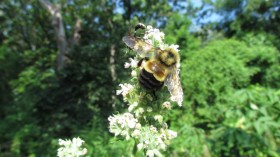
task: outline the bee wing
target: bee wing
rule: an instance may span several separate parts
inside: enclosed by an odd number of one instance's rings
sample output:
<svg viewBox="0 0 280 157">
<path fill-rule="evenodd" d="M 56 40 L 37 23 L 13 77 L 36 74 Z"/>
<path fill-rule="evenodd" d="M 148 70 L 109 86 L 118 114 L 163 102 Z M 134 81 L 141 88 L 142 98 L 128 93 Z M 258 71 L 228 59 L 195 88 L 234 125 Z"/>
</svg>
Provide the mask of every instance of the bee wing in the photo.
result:
<svg viewBox="0 0 280 157">
<path fill-rule="evenodd" d="M 179 69 L 175 68 L 177 67 L 175 66 L 171 69 L 171 73 L 166 77 L 165 84 L 167 87 L 171 95 L 171 100 L 177 102 L 179 106 L 182 106 L 183 98 L 183 92 L 180 80 L 179 73 Z"/>
<path fill-rule="evenodd" d="M 124 36 L 122 39 L 125 44 L 134 51 L 138 53 L 138 55 L 139 55 L 143 57 L 151 57 L 155 51 L 155 48 L 150 44 L 145 42 L 140 39 L 136 38 L 132 36 Z"/>
</svg>

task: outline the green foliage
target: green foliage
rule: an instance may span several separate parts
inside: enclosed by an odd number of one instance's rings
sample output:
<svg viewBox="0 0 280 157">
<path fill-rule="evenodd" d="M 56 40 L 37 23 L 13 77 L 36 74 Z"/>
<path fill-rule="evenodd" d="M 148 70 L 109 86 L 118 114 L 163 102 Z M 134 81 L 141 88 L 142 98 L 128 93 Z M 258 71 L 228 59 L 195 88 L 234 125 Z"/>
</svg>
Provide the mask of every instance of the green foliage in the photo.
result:
<svg viewBox="0 0 280 157">
<path fill-rule="evenodd" d="M 11 103 L 10 99 L 12 98 L 12 94 L 11 89 L 9 86 L 9 82 L 10 80 L 15 78 L 20 68 L 15 69 L 15 67 L 19 66 L 19 61 L 20 56 L 18 55 L 13 51 L 5 44 L 2 44 L 0 48 L 0 71 L 1 75 L 0 80 L 1 84 L 0 85 L 0 93 L 1 93 L 0 97 L 1 111 L 0 110 L 1 115 L 5 115 L 6 114 L 4 111 L 6 108 L 8 111 L 8 107 L 9 103 Z"/>
<path fill-rule="evenodd" d="M 186 156 L 203 156 L 204 153 L 209 153 L 209 151 L 207 150 L 205 134 L 204 130 L 199 128 L 196 128 L 188 124 L 180 124 L 180 126 L 173 130 L 175 130 L 179 129 L 178 132 L 178 138 L 174 139 L 174 140 L 170 146 L 167 153 L 166 152 L 166 156 L 168 156 L 168 154 L 173 154 L 171 155 L 175 157 Z M 179 121 L 184 121 L 184 123 L 185 123 L 187 119 L 182 119 Z"/>
<path fill-rule="evenodd" d="M 279 103 L 279 91 L 253 86 L 251 88 L 239 90 L 233 96 L 240 99 L 236 99 L 236 104 L 240 104 L 230 107 L 225 113 L 225 118 L 220 127 L 216 128 L 211 131 L 211 136 L 209 136 L 210 141 L 215 153 L 224 155 L 229 156 L 233 154 L 236 156 L 254 156 L 256 153 L 259 156 L 265 156 L 267 153 L 271 156 L 276 156 L 278 149 L 279 141 L 278 137 L 280 125 L 279 124 L 279 116 L 278 118 L 280 104 Z"/>
<path fill-rule="evenodd" d="M 257 154 L 261 156 L 277 154 L 279 142 L 277 133 L 279 129 L 279 101 L 279 91 L 268 88 L 249 85 L 254 84 L 276 87 L 274 85 L 270 85 L 268 81 L 261 79 L 270 74 L 265 73 L 273 65 L 278 64 L 277 57 L 277 51 L 273 46 L 260 41 L 255 37 L 253 41 L 250 35 L 243 42 L 231 39 L 211 42 L 202 49 L 188 53 L 186 60 L 182 64 L 182 74 L 183 85 L 187 94 L 185 98 L 186 105 L 193 111 L 186 112 L 193 114 L 192 118 L 186 115 L 182 115 L 183 120 L 193 124 L 197 128 L 202 128 L 207 136 L 200 145 L 208 142 L 210 154 L 226 156 L 253 156 Z M 276 70 L 274 73 L 280 74 Z"/>
<path fill-rule="evenodd" d="M 279 70 L 280 60 L 279 52 L 276 47 L 273 46 L 273 42 L 272 41 L 271 36 L 262 34 L 261 33 L 257 34 L 253 34 L 249 33 L 242 38 L 250 49 L 251 49 L 252 58 L 248 64 L 250 67 L 254 69 L 255 73 L 252 78 L 252 83 L 255 83 L 270 87 L 275 89 L 280 88 L 279 80 L 280 78 Z"/>
<path fill-rule="evenodd" d="M 76 136 L 80 136 L 85 140 L 85 144 L 87 148 L 88 151 L 86 156 L 90 157 L 93 156 L 120 156 L 124 155 L 125 156 L 129 156 L 132 151 L 133 145 L 134 145 L 133 141 L 128 141 L 130 142 L 118 140 L 110 135 L 109 132 L 103 130 L 107 130 L 109 123 L 108 125 L 104 125 L 104 124 L 99 122 L 104 121 L 97 116 L 91 120 L 91 121 L 90 125 L 80 132 L 80 134 Z"/>
<path fill-rule="evenodd" d="M 188 104 L 196 105 L 196 103 L 203 105 L 207 105 L 216 104 L 216 102 L 221 102 L 225 101 L 226 97 L 222 97 L 221 92 L 225 95 L 233 90 L 233 88 L 239 88 L 247 86 L 249 82 L 250 75 L 252 75 L 252 71 L 245 67 L 246 62 L 247 58 L 250 54 L 249 50 L 244 43 L 233 40 L 221 41 L 216 41 L 211 43 L 207 46 L 200 50 L 191 52 L 187 54 L 187 59 L 182 64 L 182 73 L 181 71 L 183 85 L 185 88 L 185 92 L 188 93 L 186 98 L 189 102 Z"/>
<path fill-rule="evenodd" d="M 142 0 L 128 1 L 113 1 L 109 0 L 95 1 L 82 0 L 76 1 L 55 0 L 51 2 L 61 4 L 62 14 L 66 35 L 69 39 L 74 33 L 74 25 L 78 18 L 82 20 L 80 33 L 81 39 L 77 45 L 69 45 L 72 49 L 67 56 L 68 60 L 67 66 L 61 71 L 56 71 L 57 43 L 49 12 L 37 0 L 4 0 L 0 5 L 0 133 L 0 156 L 55 156 L 58 145 L 57 140 L 79 136 L 84 139 L 88 150 L 88 156 L 129 156 L 135 141 L 124 142 L 118 141 L 108 131 L 108 116 L 115 112 L 124 110 L 124 104 L 115 92 L 118 83 L 126 80 L 129 75 L 123 68 L 124 61 L 132 54 L 125 54 L 125 48 L 121 40 L 124 35 L 132 32 L 134 24 L 139 22 L 161 27 L 166 35 L 166 42 L 180 44 L 181 64 L 181 79 L 185 94 L 182 108 L 175 108 L 167 118 L 170 129 L 178 131 L 178 137 L 172 141 L 165 155 L 170 156 L 273 156 L 277 157 L 280 153 L 280 117 L 280 95 L 279 22 L 279 4 L 277 0 L 216 1 L 204 0 L 200 9 L 190 5 L 186 6 L 184 1 L 146 1 Z M 195 21 L 203 20 L 212 13 L 216 13 L 222 16 L 221 20 L 201 26 L 201 31 L 206 32 L 204 36 L 199 32 L 190 32 L 189 28 L 193 26 Z M 114 81 L 111 71 L 114 66 L 116 75 Z M 112 55 L 113 49 L 115 53 L 112 62 Z M 196 18 L 190 20 L 189 15 Z M 135 156 L 144 156 L 140 153 Z"/>
</svg>

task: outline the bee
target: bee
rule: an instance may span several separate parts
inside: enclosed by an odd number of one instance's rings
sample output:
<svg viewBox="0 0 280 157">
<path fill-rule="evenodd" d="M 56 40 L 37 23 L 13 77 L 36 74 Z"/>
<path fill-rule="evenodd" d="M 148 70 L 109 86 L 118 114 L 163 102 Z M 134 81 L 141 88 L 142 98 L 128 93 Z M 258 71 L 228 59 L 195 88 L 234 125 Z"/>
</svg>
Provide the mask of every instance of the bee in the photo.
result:
<svg viewBox="0 0 280 157">
<path fill-rule="evenodd" d="M 146 28 L 146 27 L 143 23 L 139 23 L 135 26 L 134 31 L 134 37 L 137 37 L 138 34 L 142 35 L 144 34 L 142 34 L 143 32 Z"/>
<path fill-rule="evenodd" d="M 139 30 L 137 29 L 142 29 L 142 30 L 146 29 L 146 26 L 142 23 L 138 23 L 135 27 L 135 31 Z"/>
<path fill-rule="evenodd" d="M 129 48 L 138 53 L 142 58 L 137 65 L 141 68 L 138 79 L 141 86 L 148 90 L 155 91 L 159 89 L 165 84 L 167 87 L 171 95 L 171 100 L 175 101 L 181 106 L 183 99 L 183 92 L 180 80 L 179 73 L 179 69 L 177 65 L 180 63 L 180 57 L 177 51 L 171 48 L 167 48 L 163 50 L 152 45 L 140 39 L 133 36 L 124 36 L 122 40 Z"/>
</svg>

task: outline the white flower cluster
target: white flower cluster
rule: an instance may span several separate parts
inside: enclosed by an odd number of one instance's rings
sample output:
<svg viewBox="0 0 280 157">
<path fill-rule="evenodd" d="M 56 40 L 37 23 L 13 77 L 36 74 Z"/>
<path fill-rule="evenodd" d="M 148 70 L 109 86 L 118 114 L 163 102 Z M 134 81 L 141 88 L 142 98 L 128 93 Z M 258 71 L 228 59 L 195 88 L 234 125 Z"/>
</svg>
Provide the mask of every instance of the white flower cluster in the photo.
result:
<svg viewBox="0 0 280 157">
<path fill-rule="evenodd" d="M 147 150 L 147 154 L 146 155 L 150 157 L 157 156 L 162 156 L 159 150 L 165 150 L 169 141 L 170 140 L 176 137 L 177 137 L 177 133 L 171 130 L 162 128 L 159 130 L 155 127 L 151 125 L 151 126 L 147 127 L 147 126 L 142 127 L 140 123 L 138 123 L 138 120 L 130 113 L 123 113 L 125 114 L 111 116 L 108 118 L 110 123 L 109 131 L 115 134 L 115 136 L 121 135 L 121 136 L 125 137 L 126 141 L 133 137 L 139 141 L 137 145 L 138 150 L 142 150 L 143 149 Z M 158 115 L 159 116 L 155 116 L 155 118 L 163 118 L 162 117 Z"/>
<path fill-rule="evenodd" d="M 84 141 L 82 140 L 78 137 L 79 138 L 73 138 L 71 142 L 71 140 L 65 140 L 59 139 L 59 142 L 60 148 L 58 149 L 57 156 L 62 157 L 77 157 L 85 155 L 87 152 L 87 150 L 88 149 L 80 147 L 83 145 Z"/>
<path fill-rule="evenodd" d="M 109 131 L 112 133 L 116 134 L 114 135 L 116 136 L 120 135 L 126 138 L 126 140 L 130 139 L 130 138 L 134 133 L 133 133 L 135 129 L 141 128 L 141 124 L 137 122 L 139 121 L 138 120 L 134 118 L 134 116 L 130 113 L 125 113 L 121 115 L 114 115 L 109 117 L 108 119 L 110 123 Z"/>
<path fill-rule="evenodd" d="M 149 25 L 148 27 L 147 25 L 147 29 L 144 35 L 143 39 L 147 42 L 155 46 L 159 46 L 162 42 L 163 44 L 163 42 L 165 35 L 165 34 L 158 29 L 154 28 L 153 27 Z"/>
<path fill-rule="evenodd" d="M 165 34 L 158 29 L 154 28 L 151 26 L 147 26 L 147 29 L 145 33 L 143 38 L 145 41 L 146 42 L 152 45 L 160 48 L 161 49 L 172 49 L 177 52 L 179 52 L 179 45 L 172 44 L 170 45 L 166 44 L 163 42 L 165 35 Z"/>
<path fill-rule="evenodd" d="M 147 154 L 146 155 L 150 157 L 158 156 L 162 156 L 162 153 L 161 155 L 160 150 L 165 150 L 169 141 L 177 136 L 177 133 L 171 130 L 166 129 L 162 129 L 158 130 L 153 126 L 149 126 L 151 127 L 142 127 L 139 135 L 134 138 L 138 139 L 139 143 L 137 146 L 138 150 L 145 149 L 147 150 Z"/>
</svg>

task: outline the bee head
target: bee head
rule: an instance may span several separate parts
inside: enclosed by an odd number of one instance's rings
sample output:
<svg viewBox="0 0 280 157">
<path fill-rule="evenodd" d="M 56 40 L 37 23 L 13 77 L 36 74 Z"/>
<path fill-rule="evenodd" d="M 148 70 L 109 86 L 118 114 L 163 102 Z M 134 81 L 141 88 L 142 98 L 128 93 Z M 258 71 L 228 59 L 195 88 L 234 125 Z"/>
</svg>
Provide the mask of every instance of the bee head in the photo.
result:
<svg viewBox="0 0 280 157">
<path fill-rule="evenodd" d="M 178 52 L 173 49 L 169 48 L 166 49 L 159 52 L 157 58 L 158 56 L 159 61 L 163 64 L 168 67 L 172 66 L 179 62 L 179 56 Z"/>
</svg>

